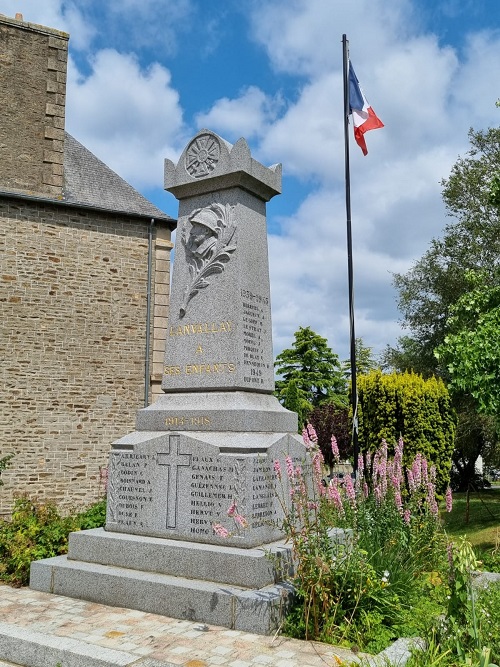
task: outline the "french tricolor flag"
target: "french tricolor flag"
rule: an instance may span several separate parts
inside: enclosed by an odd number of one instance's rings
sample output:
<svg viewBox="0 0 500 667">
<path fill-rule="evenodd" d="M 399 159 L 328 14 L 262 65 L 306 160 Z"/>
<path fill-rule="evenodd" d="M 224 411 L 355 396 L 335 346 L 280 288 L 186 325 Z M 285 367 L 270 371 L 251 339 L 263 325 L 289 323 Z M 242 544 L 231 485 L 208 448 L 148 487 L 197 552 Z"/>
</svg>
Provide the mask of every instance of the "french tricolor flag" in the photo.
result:
<svg viewBox="0 0 500 667">
<path fill-rule="evenodd" d="M 355 140 L 362 150 L 365 157 L 368 153 L 365 141 L 364 135 L 367 131 L 384 127 L 382 121 L 378 118 L 366 99 L 359 85 L 359 83 L 351 63 L 349 61 L 349 113 L 352 114 Z"/>
</svg>

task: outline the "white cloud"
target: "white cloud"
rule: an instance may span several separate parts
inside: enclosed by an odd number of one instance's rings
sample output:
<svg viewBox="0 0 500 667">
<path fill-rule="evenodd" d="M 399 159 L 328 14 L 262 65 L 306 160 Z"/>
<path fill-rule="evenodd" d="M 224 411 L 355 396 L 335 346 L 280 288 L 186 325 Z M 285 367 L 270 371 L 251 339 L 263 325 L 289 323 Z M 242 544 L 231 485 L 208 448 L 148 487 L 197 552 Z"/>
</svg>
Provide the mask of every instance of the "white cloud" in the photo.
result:
<svg viewBox="0 0 500 667">
<path fill-rule="evenodd" d="M 70 61 L 69 68 L 67 106 L 67 130 L 120 175 L 137 187 L 161 186 L 164 157 L 176 157 L 186 138 L 178 92 L 172 88 L 170 71 L 155 62 L 146 69 L 141 68 L 136 58 L 130 54 L 121 54 L 113 50 L 103 50 L 96 53 L 91 62 L 92 71 L 86 78 L 78 72 L 74 63 Z"/>
<path fill-rule="evenodd" d="M 208 112 L 197 114 L 195 118 L 198 129 L 209 128 L 215 131 L 219 131 L 230 140 L 236 140 L 243 136 L 248 139 L 261 136 L 276 118 L 279 110 L 284 105 L 279 96 L 272 98 L 255 86 L 250 86 L 244 89 L 239 97 L 235 99 L 223 98 L 219 99 Z"/>
<path fill-rule="evenodd" d="M 341 62 L 341 36 L 345 32 L 353 48 L 355 62 L 372 60 L 374 54 L 383 52 L 392 41 L 395 35 L 402 35 L 406 37 L 417 29 L 418 21 L 410 0 L 399 0 L 395 3 L 384 0 L 339 0 L 334 3 L 328 0 L 257 0 L 253 2 L 252 17 L 253 38 L 265 48 L 274 67 L 280 71 L 313 76 L 329 71 Z"/>
<path fill-rule="evenodd" d="M 14 17 L 16 13 L 22 14 L 25 21 L 64 31 L 70 33 L 72 45 L 78 48 L 84 48 L 88 46 L 92 38 L 96 33 L 96 27 L 84 19 L 81 9 L 71 0 L 35 0 L 0 0 L 0 12 L 7 16 Z"/>
</svg>

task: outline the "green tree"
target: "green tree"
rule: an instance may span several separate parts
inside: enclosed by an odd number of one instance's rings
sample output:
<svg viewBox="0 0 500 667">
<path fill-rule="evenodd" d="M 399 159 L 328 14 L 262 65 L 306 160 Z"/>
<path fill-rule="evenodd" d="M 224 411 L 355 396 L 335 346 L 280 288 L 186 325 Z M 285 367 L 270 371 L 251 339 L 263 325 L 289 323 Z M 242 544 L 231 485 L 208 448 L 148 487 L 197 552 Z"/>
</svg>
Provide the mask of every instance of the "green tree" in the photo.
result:
<svg viewBox="0 0 500 667">
<path fill-rule="evenodd" d="M 309 416 L 309 421 L 313 425 L 318 437 L 318 444 L 331 473 L 336 462 L 333 455 L 331 437 L 335 436 L 339 453 L 340 460 L 344 461 L 351 457 L 353 452 L 351 426 L 352 426 L 349 416 L 349 408 L 336 405 L 329 403 L 325 403 L 313 409 Z"/>
<path fill-rule="evenodd" d="M 432 240 L 429 248 L 406 274 L 396 274 L 394 279 L 395 285 L 399 292 L 399 307 L 403 315 L 403 322 L 420 353 L 420 357 L 429 372 L 437 370 L 437 361 L 433 350 L 442 343 L 447 332 L 447 323 L 451 307 L 461 295 L 469 290 L 465 272 L 471 269 L 493 274 L 500 264 L 500 208 L 491 203 L 490 185 L 492 174 L 500 173 L 500 128 L 491 128 L 485 131 L 469 131 L 471 148 L 464 158 L 459 158 L 453 167 L 449 178 L 443 181 L 443 198 L 449 215 L 455 220 L 446 226 L 442 238 Z"/>
<path fill-rule="evenodd" d="M 355 338 L 356 375 L 366 374 L 372 370 L 378 369 L 380 365 L 373 354 L 373 348 L 366 346 L 365 345 L 362 338 Z M 350 379 L 351 375 L 351 364 L 350 359 L 347 359 L 342 362 L 342 368 L 346 377 Z"/>
<path fill-rule="evenodd" d="M 500 277 L 500 271 L 493 278 L 496 284 L 490 285 L 492 276 L 482 273 L 467 271 L 466 279 L 471 289 L 462 295 L 450 309 L 451 314 L 447 321 L 448 332 L 442 344 L 435 349 L 435 356 L 440 362 L 444 363 L 449 374 L 449 385 L 452 391 L 459 394 L 468 393 L 475 399 L 478 411 L 491 416 L 497 416 L 500 412 L 500 282 L 495 278 Z"/>
<path fill-rule="evenodd" d="M 500 172 L 500 128 L 491 128 L 485 131 L 469 130 L 470 148 L 466 155 L 457 160 L 448 179 L 443 180 L 443 198 L 448 214 L 454 219 L 445 228 L 442 238 L 432 240 L 429 248 L 406 274 L 396 274 L 394 282 L 399 292 L 399 305 L 408 334 L 400 340 L 397 349 L 389 348 L 384 355 L 384 367 L 414 370 L 428 377 L 434 373 L 440 374 L 445 380 L 450 379 L 449 368 L 434 356 L 434 350 L 444 343 L 445 337 L 450 334 L 450 318 L 453 306 L 462 295 L 470 291 L 466 273 L 471 270 L 486 276 L 491 285 L 500 265 L 500 208 L 492 196 L 492 181 Z M 455 393 L 454 402 L 459 416 L 456 442 L 458 450 L 454 455 L 455 461 L 462 461 L 462 469 L 465 475 L 473 472 L 476 458 L 483 451 L 467 442 L 463 428 L 468 432 L 484 433 L 484 418 L 476 409 L 474 400 Z M 478 442 L 484 446 L 492 440 L 480 438 Z M 464 479 L 461 486 L 466 486 L 468 480 Z M 461 414 L 464 409 L 468 414 Z"/>
<path fill-rule="evenodd" d="M 309 412 L 315 407 L 325 402 L 335 402 L 341 404 L 347 404 L 346 382 L 343 376 L 338 356 L 329 347 L 326 339 L 317 334 L 309 327 L 301 327 L 294 335 L 294 341 L 292 347 L 284 350 L 276 357 L 275 366 L 277 373 L 280 377 L 276 382 L 276 394 L 281 403 L 285 404 L 290 390 L 290 382 L 294 383 L 299 397 L 294 399 L 295 403 L 299 402 L 301 409 L 301 418 L 306 419 Z"/>
</svg>

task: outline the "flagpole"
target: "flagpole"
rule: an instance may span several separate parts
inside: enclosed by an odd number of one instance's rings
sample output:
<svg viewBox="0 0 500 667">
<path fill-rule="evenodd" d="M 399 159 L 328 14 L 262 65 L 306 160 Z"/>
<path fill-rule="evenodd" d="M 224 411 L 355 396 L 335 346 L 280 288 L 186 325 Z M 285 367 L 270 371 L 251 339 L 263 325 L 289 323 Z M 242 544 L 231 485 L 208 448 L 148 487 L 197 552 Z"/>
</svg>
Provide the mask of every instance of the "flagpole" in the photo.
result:
<svg viewBox="0 0 500 667">
<path fill-rule="evenodd" d="M 354 309 L 353 268 L 352 237 L 350 183 L 349 133 L 348 135 L 350 106 L 349 99 L 349 55 L 348 51 L 349 43 L 344 33 L 342 37 L 343 53 L 343 75 L 344 97 L 344 131 L 345 153 L 345 184 L 346 206 L 347 240 L 348 266 L 349 317 L 350 323 L 350 350 L 351 384 L 352 428 L 353 458 L 353 466 L 354 474 L 357 475 L 359 446 L 358 439 L 358 422 L 357 407 L 358 403 L 357 388 L 356 355 Z"/>
</svg>

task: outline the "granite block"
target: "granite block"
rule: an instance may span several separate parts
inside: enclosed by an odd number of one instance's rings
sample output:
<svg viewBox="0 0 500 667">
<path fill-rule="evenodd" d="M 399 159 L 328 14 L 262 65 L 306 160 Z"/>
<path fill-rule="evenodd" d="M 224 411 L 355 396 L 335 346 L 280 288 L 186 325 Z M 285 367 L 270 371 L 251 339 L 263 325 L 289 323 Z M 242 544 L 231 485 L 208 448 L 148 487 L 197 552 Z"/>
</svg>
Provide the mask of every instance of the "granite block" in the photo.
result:
<svg viewBox="0 0 500 667">
<path fill-rule="evenodd" d="M 281 541 L 253 549 L 239 549 L 234 547 L 202 544 L 182 541 L 107 532 L 100 528 L 72 533 L 69 538 L 68 560 L 88 562 L 187 578 L 195 577 L 203 580 L 253 589 L 262 588 L 275 583 L 292 574 L 291 557 L 291 549 Z M 50 588 L 50 581 L 46 581 L 43 587 Z"/>
<path fill-rule="evenodd" d="M 153 404 L 137 412 L 136 430 L 159 431 L 171 430 L 176 431 L 215 431 L 240 432 L 297 433 L 297 413 L 286 410 L 274 396 L 268 394 L 238 391 L 230 392 L 213 392 L 170 393 L 162 396 Z"/>
<path fill-rule="evenodd" d="M 13 625 L 0 622 L 0 654 L 2 658 L 18 665 L 25 665 L 31 667 L 53 667 L 58 664 L 68 667 L 125 667 L 137 662 L 137 656 L 126 652 L 93 645 L 70 638 L 53 636 Z"/>
<path fill-rule="evenodd" d="M 107 605 L 127 608 L 177 618 L 206 623 L 259 634 L 271 634 L 280 624 L 284 612 L 294 591 L 289 584 L 282 583 L 256 590 L 251 590 L 194 579 L 190 579 L 96 564 L 71 561 L 64 556 L 32 562 L 30 588 Z M 45 587 L 49 578 L 43 570 L 50 569 L 50 587 Z"/>
<path fill-rule="evenodd" d="M 290 434 L 193 432 L 143 432 L 137 431 L 115 442 L 111 453 L 108 476 L 108 505 L 106 530 L 110 531 L 248 548 L 276 541 L 281 538 L 282 502 L 289 502 L 285 479 L 277 485 L 273 462 L 279 460 L 284 469 L 287 455 L 303 467 L 306 450 L 299 438 Z M 219 524 L 230 534 L 221 538 L 213 528 Z M 247 525 L 243 527 L 237 517 L 243 517 Z"/>
</svg>

